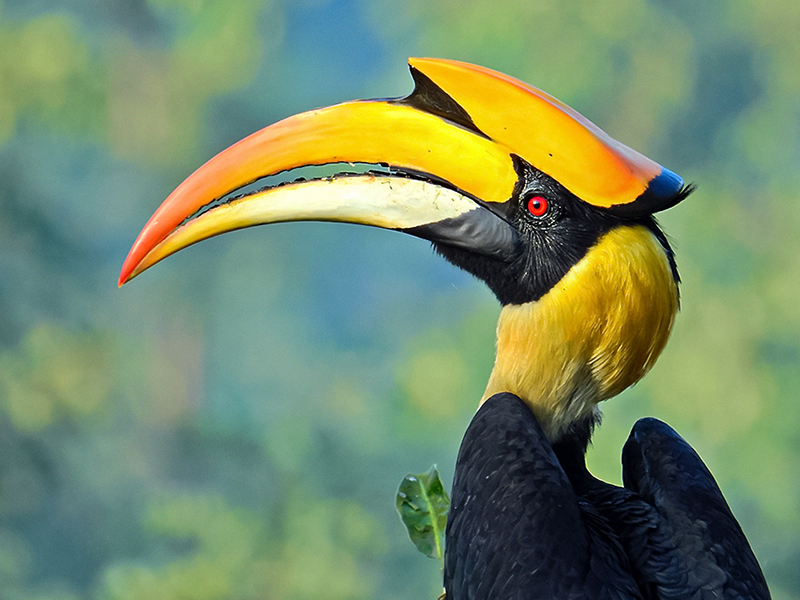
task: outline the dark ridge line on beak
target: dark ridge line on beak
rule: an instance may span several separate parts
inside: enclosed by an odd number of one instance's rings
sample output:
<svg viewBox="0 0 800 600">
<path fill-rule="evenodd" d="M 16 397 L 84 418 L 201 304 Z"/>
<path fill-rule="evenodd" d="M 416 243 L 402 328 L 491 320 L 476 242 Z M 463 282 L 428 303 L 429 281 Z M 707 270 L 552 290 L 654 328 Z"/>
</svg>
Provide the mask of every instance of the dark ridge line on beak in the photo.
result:
<svg viewBox="0 0 800 600">
<path fill-rule="evenodd" d="M 360 176 L 369 174 L 380 176 L 395 175 L 387 163 L 325 163 L 318 165 L 304 165 L 295 169 L 290 169 L 258 178 L 223 195 L 214 199 L 200 207 L 193 213 L 185 218 L 175 229 L 180 227 L 213 209 L 230 203 L 234 201 L 266 191 L 279 188 L 288 185 L 306 182 L 330 180 L 337 177 Z M 364 171 L 342 171 L 319 177 L 310 177 L 300 176 L 296 178 L 265 185 L 251 191 L 240 191 L 260 181 L 285 174 L 297 169 L 331 166 L 336 164 L 349 164 L 353 166 L 360 164 L 367 166 Z"/>
<path fill-rule="evenodd" d="M 452 97 L 423 73 L 414 67 L 410 66 L 411 74 L 415 83 L 415 88 L 407 97 L 393 100 L 386 100 L 391 103 L 408 106 L 427 113 L 440 117 L 464 128 L 486 139 L 492 139 L 476 126 L 468 112 Z"/>
</svg>

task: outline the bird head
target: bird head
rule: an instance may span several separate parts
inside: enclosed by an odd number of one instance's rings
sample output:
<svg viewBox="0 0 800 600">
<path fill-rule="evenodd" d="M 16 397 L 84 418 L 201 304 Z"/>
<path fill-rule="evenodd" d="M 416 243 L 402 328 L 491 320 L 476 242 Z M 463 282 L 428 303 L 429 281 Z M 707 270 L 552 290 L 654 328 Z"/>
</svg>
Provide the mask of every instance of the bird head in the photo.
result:
<svg viewBox="0 0 800 600">
<path fill-rule="evenodd" d="M 415 88 L 411 94 L 401 99 L 355 101 L 298 114 L 258 131 L 219 153 L 187 178 L 154 213 L 132 246 L 120 274 L 120 286 L 174 252 L 201 240 L 236 229 L 268 223 L 304 220 L 351 222 L 397 230 L 431 241 L 442 257 L 484 281 L 503 305 L 498 325 L 497 358 L 484 398 L 498 392 L 514 392 L 531 406 L 551 439 L 559 439 L 578 423 L 592 423 L 598 403 L 636 382 L 652 365 L 666 343 L 678 305 L 678 278 L 671 248 L 651 215 L 679 203 L 690 191 L 679 176 L 614 139 L 571 108 L 543 92 L 513 78 L 485 68 L 450 60 L 410 59 Z M 311 165 L 343 165 L 339 175 L 272 185 L 241 194 L 243 188 L 266 178 Z M 348 162 L 373 166 L 363 173 L 346 173 Z"/>
</svg>

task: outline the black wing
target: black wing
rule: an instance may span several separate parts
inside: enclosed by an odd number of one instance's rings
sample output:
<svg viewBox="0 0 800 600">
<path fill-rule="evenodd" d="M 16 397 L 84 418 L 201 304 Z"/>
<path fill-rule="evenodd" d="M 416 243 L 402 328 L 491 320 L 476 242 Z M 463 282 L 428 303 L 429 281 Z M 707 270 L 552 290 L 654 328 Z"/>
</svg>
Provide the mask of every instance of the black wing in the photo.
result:
<svg viewBox="0 0 800 600">
<path fill-rule="evenodd" d="M 513 394 L 498 394 L 485 402 L 473 419 L 464 437 L 458 457 L 446 534 L 444 582 L 448 600 L 569 600 L 640 599 L 641 595 L 631 574 L 626 556 L 605 520 L 576 495 L 540 426 L 529 408 Z"/>
<path fill-rule="evenodd" d="M 624 485 L 655 510 L 659 519 L 656 535 L 671 547 L 668 552 L 652 557 L 645 569 L 655 569 L 654 575 L 661 580 L 658 598 L 673 598 L 767 600 L 770 595 L 762 572 L 745 536 L 727 504 L 711 473 L 694 450 L 670 427 L 657 419 L 647 418 L 636 423 L 624 447 L 622 456 Z M 672 556 L 671 560 L 663 564 L 658 564 L 663 558 Z"/>
</svg>

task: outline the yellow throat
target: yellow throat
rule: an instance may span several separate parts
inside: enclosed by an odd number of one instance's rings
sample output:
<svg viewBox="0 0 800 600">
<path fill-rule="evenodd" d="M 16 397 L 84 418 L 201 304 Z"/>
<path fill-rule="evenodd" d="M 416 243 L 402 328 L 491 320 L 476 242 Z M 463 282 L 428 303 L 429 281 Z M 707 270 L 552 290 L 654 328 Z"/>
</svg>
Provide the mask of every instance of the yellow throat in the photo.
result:
<svg viewBox="0 0 800 600">
<path fill-rule="evenodd" d="M 557 440 L 574 421 L 591 417 L 600 401 L 610 398 L 638 381 L 653 365 L 666 344 L 679 305 L 678 288 L 664 250 L 652 232 L 642 225 L 618 227 L 604 234 L 555 286 L 537 301 L 519 305 L 507 305 L 502 308 L 497 328 L 497 356 L 482 402 L 498 392 L 513 392 L 531 406 L 549 439 Z"/>
</svg>

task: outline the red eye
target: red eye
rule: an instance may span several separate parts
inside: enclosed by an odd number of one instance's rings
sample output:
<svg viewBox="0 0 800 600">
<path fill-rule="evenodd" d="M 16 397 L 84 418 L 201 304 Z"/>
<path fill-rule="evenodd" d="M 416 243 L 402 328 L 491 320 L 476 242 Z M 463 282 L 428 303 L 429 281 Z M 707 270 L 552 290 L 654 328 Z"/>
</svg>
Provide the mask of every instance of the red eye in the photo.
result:
<svg viewBox="0 0 800 600">
<path fill-rule="evenodd" d="M 540 217 L 546 214 L 548 210 L 549 205 L 547 200 L 540 196 L 533 196 L 528 199 L 527 206 L 528 211 L 531 215 L 536 217 Z"/>
</svg>

